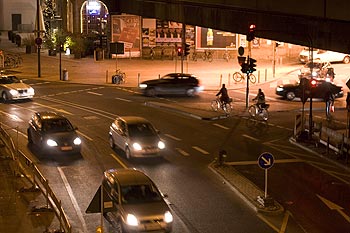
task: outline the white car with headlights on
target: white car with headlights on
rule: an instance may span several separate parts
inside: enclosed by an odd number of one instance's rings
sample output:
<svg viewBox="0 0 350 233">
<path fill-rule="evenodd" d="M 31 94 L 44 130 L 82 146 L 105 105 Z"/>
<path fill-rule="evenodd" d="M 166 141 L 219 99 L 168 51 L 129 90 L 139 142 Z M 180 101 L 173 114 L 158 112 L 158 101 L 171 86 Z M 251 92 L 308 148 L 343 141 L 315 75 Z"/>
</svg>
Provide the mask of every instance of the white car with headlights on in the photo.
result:
<svg viewBox="0 0 350 233">
<path fill-rule="evenodd" d="M 28 140 L 29 145 L 33 145 L 37 146 L 42 150 L 46 152 L 53 152 L 57 153 L 60 152 L 65 153 L 69 152 L 74 153 L 80 153 L 81 149 L 81 141 L 80 137 L 76 133 L 77 128 L 73 126 L 69 120 L 65 117 L 54 112 L 45 111 L 41 112 L 37 112 L 33 114 L 29 122 L 29 126 L 27 130 Z"/>
<path fill-rule="evenodd" d="M 124 233 L 129 232 L 172 232 L 173 216 L 169 207 L 163 198 L 167 196 L 160 192 L 154 183 L 147 175 L 140 171 L 135 169 L 128 168 L 126 169 L 112 169 L 105 171 L 102 183 L 104 202 L 106 207 L 103 210 L 103 215 L 112 225 L 117 230 L 115 231 Z"/>
<path fill-rule="evenodd" d="M 112 149 L 116 146 L 125 151 L 126 156 L 128 159 L 132 157 L 149 157 L 160 156 L 160 152 L 165 148 L 165 143 L 161 139 L 159 135 L 159 131 L 155 129 L 155 128 L 149 121 L 144 118 L 135 116 L 125 116 L 121 117 L 117 117 L 112 123 L 110 127 L 109 134 L 109 142 Z"/>
<path fill-rule="evenodd" d="M 33 88 L 29 85 L 24 83 L 19 79 L 15 76 L 11 75 L 2 75 L 0 78 L 0 92 L 2 100 L 5 102 L 12 100 L 31 99 L 34 97 L 35 92 Z"/>
</svg>

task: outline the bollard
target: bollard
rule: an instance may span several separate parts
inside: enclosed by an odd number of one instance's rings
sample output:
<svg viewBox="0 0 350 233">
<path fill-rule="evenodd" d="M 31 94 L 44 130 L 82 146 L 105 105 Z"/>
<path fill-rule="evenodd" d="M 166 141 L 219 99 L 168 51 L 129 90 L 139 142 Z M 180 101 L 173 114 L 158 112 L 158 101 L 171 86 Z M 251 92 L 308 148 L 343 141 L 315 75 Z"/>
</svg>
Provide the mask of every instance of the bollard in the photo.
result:
<svg viewBox="0 0 350 233">
<path fill-rule="evenodd" d="M 67 69 L 64 69 L 63 72 L 63 81 L 67 81 L 68 79 L 68 73 Z"/>
<path fill-rule="evenodd" d="M 226 156 L 227 158 L 227 154 L 226 150 L 220 150 L 219 153 L 218 160 L 218 164 L 219 166 L 223 166 L 225 162 Z"/>
<path fill-rule="evenodd" d="M 105 80 L 107 84 L 108 82 L 108 70 L 106 70 L 106 79 Z"/>
<path fill-rule="evenodd" d="M 136 86 L 139 86 L 140 82 L 140 73 L 138 73 L 138 85 Z"/>
</svg>

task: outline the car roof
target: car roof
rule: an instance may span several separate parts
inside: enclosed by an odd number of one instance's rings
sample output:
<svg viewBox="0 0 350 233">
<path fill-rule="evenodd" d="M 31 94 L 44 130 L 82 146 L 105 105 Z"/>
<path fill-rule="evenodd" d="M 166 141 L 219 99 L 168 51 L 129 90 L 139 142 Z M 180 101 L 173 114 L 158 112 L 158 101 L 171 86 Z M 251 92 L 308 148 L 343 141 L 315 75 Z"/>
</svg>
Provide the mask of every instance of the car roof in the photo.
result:
<svg viewBox="0 0 350 233">
<path fill-rule="evenodd" d="M 122 186 L 127 185 L 148 184 L 153 182 L 151 180 L 146 174 L 138 170 L 131 168 L 125 168 L 121 169 L 110 169 L 105 172 L 109 174 Z"/>
<path fill-rule="evenodd" d="M 142 117 L 136 116 L 119 116 L 121 117 L 117 117 L 122 120 L 128 124 L 143 123 L 151 123 L 148 120 Z"/>
<path fill-rule="evenodd" d="M 169 73 L 165 75 L 162 77 L 168 76 L 177 77 L 181 77 L 185 76 L 189 77 L 198 78 L 198 77 L 192 74 L 186 73 Z"/>
<path fill-rule="evenodd" d="M 42 119 L 44 120 L 49 119 L 66 119 L 65 117 L 55 112 L 49 111 L 44 111 L 35 113 L 37 115 Z"/>
</svg>

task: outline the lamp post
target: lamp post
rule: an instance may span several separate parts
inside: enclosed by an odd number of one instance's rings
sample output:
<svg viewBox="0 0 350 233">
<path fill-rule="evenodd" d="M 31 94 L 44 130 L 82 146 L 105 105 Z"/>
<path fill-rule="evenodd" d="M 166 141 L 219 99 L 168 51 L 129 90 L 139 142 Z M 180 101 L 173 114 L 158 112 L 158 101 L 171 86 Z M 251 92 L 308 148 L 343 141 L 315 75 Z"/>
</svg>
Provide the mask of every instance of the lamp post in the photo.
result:
<svg viewBox="0 0 350 233">
<path fill-rule="evenodd" d="M 41 0 L 37 0 L 37 9 L 36 13 L 37 25 L 37 38 L 40 38 L 40 10 L 40 6 L 39 1 Z M 41 45 L 37 45 L 37 51 L 38 57 L 37 55 L 38 63 L 38 77 L 41 77 L 41 70 L 40 57 L 40 53 Z"/>
</svg>

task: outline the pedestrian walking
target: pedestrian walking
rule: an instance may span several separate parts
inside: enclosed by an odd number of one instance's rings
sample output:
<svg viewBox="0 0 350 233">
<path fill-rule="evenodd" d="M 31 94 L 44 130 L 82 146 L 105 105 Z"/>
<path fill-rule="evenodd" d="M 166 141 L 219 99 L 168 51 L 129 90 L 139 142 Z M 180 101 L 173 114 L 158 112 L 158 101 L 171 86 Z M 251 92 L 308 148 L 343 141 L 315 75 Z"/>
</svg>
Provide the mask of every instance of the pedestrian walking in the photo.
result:
<svg viewBox="0 0 350 233">
<path fill-rule="evenodd" d="M 326 94 L 325 98 L 326 108 L 326 114 L 327 120 L 330 120 L 331 118 L 331 112 L 334 112 L 334 96 L 329 90 Z"/>
</svg>

